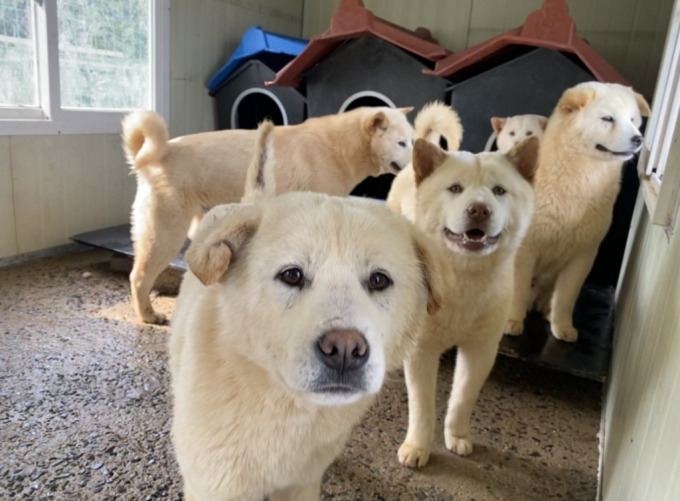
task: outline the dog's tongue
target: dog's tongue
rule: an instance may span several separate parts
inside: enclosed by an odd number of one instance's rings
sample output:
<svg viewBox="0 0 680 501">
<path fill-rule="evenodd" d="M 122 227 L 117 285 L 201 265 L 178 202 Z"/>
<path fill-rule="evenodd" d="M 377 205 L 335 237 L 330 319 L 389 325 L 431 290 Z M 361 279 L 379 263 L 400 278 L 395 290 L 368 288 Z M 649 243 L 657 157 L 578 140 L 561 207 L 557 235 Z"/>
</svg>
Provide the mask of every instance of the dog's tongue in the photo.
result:
<svg viewBox="0 0 680 501">
<path fill-rule="evenodd" d="M 465 236 L 470 240 L 476 241 L 481 240 L 485 237 L 485 233 L 483 230 L 479 229 L 472 229 L 465 232 Z"/>
</svg>

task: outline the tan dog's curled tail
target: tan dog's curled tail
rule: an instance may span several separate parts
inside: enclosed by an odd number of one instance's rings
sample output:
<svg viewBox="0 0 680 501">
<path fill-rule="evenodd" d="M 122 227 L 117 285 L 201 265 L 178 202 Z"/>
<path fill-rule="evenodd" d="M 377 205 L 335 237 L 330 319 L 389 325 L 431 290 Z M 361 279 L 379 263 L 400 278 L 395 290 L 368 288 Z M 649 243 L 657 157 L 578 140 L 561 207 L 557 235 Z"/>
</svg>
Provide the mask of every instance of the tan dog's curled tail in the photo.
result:
<svg viewBox="0 0 680 501">
<path fill-rule="evenodd" d="M 244 195 L 241 200 L 242 203 L 251 203 L 259 199 L 273 197 L 276 193 L 275 177 L 273 170 L 274 163 L 273 158 L 273 148 L 272 143 L 273 137 L 274 125 L 270 120 L 265 120 L 259 126 L 253 156 L 250 164 L 247 169 Z"/>
<path fill-rule="evenodd" d="M 435 144 L 439 144 L 440 135 L 447 140 L 449 151 L 455 151 L 459 149 L 463 134 L 463 129 L 458 115 L 451 107 L 440 101 L 434 101 L 424 106 L 418 114 L 414 123 L 415 130 L 414 139 L 424 139 Z"/>
<path fill-rule="evenodd" d="M 165 121 L 159 114 L 149 111 L 139 111 L 128 114 L 123 120 L 122 127 L 123 148 L 127 159 L 134 170 L 139 170 L 149 165 L 158 163 L 167 154 L 169 135 Z"/>
</svg>

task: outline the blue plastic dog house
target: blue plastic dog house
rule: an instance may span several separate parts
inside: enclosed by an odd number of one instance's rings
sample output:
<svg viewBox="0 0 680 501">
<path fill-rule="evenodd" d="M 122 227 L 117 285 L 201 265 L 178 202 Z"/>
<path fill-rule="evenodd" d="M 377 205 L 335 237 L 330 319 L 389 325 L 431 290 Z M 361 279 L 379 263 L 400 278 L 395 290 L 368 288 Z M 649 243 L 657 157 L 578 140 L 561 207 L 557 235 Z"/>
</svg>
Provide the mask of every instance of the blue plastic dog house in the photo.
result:
<svg viewBox="0 0 680 501">
<path fill-rule="evenodd" d="M 305 121 L 306 103 L 304 96 L 294 89 L 281 87 L 266 87 L 265 82 L 273 79 L 277 72 L 303 51 L 309 41 L 264 31 L 260 26 L 249 28 L 243 36 L 240 44 L 228 60 L 213 77 L 208 84 L 209 94 L 216 98 L 218 129 L 253 129 L 267 117 L 277 125 L 293 125 Z"/>
</svg>

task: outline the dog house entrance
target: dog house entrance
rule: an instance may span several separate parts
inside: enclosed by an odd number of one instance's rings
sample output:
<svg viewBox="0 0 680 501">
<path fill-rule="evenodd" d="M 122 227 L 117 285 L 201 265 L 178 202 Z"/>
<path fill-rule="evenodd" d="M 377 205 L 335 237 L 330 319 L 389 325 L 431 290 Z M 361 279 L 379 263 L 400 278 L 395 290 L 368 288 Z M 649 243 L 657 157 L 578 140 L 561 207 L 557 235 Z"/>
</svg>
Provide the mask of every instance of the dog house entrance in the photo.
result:
<svg viewBox="0 0 680 501">
<path fill-rule="evenodd" d="M 346 99 L 340 108 L 340 113 L 352 110 L 361 107 L 385 107 L 396 108 L 393 102 L 386 96 L 374 91 L 363 91 L 355 94 Z"/>
<path fill-rule="evenodd" d="M 269 119 L 276 125 L 288 125 L 288 118 L 281 102 L 276 95 L 265 89 L 249 89 L 240 94 L 235 101 L 232 108 L 231 119 L 232 129 L 256 129 L 260 123 L 265 119 Z"/>
</svg>

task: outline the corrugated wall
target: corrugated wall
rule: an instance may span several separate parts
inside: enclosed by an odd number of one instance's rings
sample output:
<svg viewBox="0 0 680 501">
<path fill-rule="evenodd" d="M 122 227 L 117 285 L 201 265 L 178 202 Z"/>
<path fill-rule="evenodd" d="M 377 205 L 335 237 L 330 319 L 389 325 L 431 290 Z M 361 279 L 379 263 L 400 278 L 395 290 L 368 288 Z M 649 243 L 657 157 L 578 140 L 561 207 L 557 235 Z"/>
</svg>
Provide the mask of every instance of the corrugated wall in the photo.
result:
<svg viewBox="0 0 680 501">
<path fill-rule="evenodd" d="M 676 501 L 680 499 L 680 252 L 680 232 L 677 228 L 670 242 L 662 228 L 651 225 L 646 208 L 641 207 L 642 217 L 630 235 L 634 239 L 619 297 L 613 364 L 606 402 L 605 417 L 605 438 L 602 493 L 604 501 Z"/>
<path fill-rule="evenodd" d="M 660 62 L 673 0 L 569 0 L 568 4 L 581 36 L 587 40 L 616 68 L 646 95 L 651 96 Z M 429 28 L 442 45 L 453 51 L 458 51 L 481 42 L 522 24 L 530 12 L 539 8 L 544 0 L 364 0 L 365 5 L 377 15 L 390 21 L 410 29 L 422 26 Z M 305 1 L 303 32 L 307 38 L 322 32 L 329 26 L 330 18 L 339 4 L 339 0 Z"/>
<path fill-rule="evenodd" d="M 171 0 L 171 117 L 170 132 L 172 137 L 193 133 L 215 130 L 215 122 L 213 98 L 208 96 L 206 85 L 208 81 L 235 49 L 246 29 L 257 24 L 267 30 L 299 37 L 302 31 L 303 0 Z"/>
</svg>

